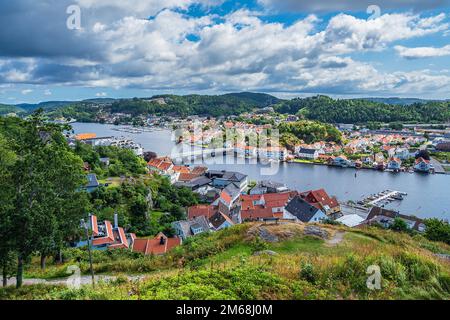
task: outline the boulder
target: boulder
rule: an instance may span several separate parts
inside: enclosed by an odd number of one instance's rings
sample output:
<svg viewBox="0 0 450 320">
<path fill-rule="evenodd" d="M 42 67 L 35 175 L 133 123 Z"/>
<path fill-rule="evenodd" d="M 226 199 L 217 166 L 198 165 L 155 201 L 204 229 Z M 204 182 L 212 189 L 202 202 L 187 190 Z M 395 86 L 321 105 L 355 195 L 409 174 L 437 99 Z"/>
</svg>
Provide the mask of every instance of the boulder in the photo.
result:
<svg viewBox="0 0 450 320">
<path fill-rule="evenodd" d="M 278 253 L 270 250 L 264 250 L 262 251 L 258 251 L 253 254 L 254 256 L 267 255 L 273 256 L 278 255 Z"/>
<path fill-rule="evenodd" d="M 329 232 L 317 226 L 309 225 L 304 228 L 304 235 L 313 236 L 315 236 L 323 239 L 327 239 L 329 236 Z"/>
</svg>

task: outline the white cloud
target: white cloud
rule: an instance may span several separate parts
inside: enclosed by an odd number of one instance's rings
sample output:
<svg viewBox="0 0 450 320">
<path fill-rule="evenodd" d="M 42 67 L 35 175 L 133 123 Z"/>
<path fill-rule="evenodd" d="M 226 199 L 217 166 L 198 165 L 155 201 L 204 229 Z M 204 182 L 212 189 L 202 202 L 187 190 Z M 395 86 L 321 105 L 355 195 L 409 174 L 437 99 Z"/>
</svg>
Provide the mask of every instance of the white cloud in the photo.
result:
<svg viewBox="0 0 450 320">
<path fill-rule="evenodd" d="M 354 54 L 375 51 L 381 52 L 401 41 L 444 32 L 448 30 L 445 13 L 426 17 L 410 13 L 385 14 L 374 20 L 361 19 L 347 14 L 338 14 L 325 23 L 312 14 L 289 25 L 265 21 L 259 12 L 242 9 L 220 17 L 209 14 L 193 17 L 171 8 L 184 9 L 199 0 L 171 0 L 167 2 L 157 1 L 77 0 L 85 10 L 102 10 L 107 18 L 87 22 L 83 33 L 77 35 L 80 44 L 93 50 L 78 56 L 63 54 L 50 57 L 37 57 L 18 65 L 0 60 L 0 82 L 45 84 L 49 83 L 104 88 L 132 87 L 158 91 L 171 90 L 198 91 L 261 90 L 275 92 L 315 92 L 368 93 L 382 91 L 395 93 L 414 88 L 414 93 L 419 93 L 421 88 L 434 87 L 438 90 L 445 90 L 436 80 L 442 81 L 448 87 L 448 79 L 425 71 L 386 73 L 381 72 L 368 62 L 357 61 Z M 143 14 L 154 16 L 150 19 L 142 19 Z M 83 15 L 84 19 L 89 19 L 91 15 Z"/>
<path fill-rule="evenodd" d="M 52 94 L 51 90 L 48 89 L 44 91 L 44 95 L 47 96 L 51 96 Z"/>
<path fill-rule="evenodd" d="M 446 56 L 450 55 L 450 45 L 438 48 L 436 47 L 420 47 L 410 48 L 402 46 L 395 46 L 395 49 L 400 56 L 407 59 L 415 59 L 424 58 L 437 57 Z"/>
<path fill-rule="evenodd" d="M 31 89 L 25 89 L 21 91 L 22 95 L 27 95 L 33 92 L 33 90 Z"/>
<path fill-rule="evenodd" d="M 105 92 L 98 92 L 97 94 L 96 92 L 96 97 L 106 97 L 107 95 L 107 93 Z"/>
</svg>

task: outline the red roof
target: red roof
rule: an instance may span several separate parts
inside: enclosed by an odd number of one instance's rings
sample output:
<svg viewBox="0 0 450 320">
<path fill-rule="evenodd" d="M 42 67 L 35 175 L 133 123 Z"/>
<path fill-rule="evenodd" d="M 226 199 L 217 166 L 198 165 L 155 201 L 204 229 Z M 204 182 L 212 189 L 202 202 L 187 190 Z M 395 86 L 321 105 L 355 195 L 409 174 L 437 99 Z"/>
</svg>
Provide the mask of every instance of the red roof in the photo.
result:
<svg viewBox="0 0 450 320">
<path fill-rule="evenodd" d="M 164 234 L 160 233 L 155 238 L 151 239 L 136 239 L 133 244 L 132 250 L 135 252 L 139 252 L 147 255 L 152 254 L 157 255 L 166 253 L 173 248 L 177 246 L 181 245 L 181 239 L 177 237 L 171 238 L 166 237 Z M 163 238 L 163 241 L 160 239 Z"/>
<path fill-rule="evenodd" d="M 430 163 L 430 161 L 425 159 L 421 157 L 417 158 L 419 159 L 416 159 L 415 163 L 417 164 L 421 162 L 424 162 L 428 164 Z"/>
<path fill-rule="evenodd" d="M 221 199 L 223 200 L 229 205 L 231 204 L 232 200 L 231 196 L 225 191 L 222 191 L 221 195 L 220 196 Z"/>
<path fill-rule="evenodd" d="M 161 171 L 165 171 L 169 169 L 172 165 L 173 167 L 173 163 L 171 159 L 167 157 L 162 157 L 164 158 L 155 158 L 148 162 L 148 166 L 152 167 Z"/>
<path fill-rule="evenodd" d="M 327 206 L 331 208 L 335 208 L 339 206 L 339 204 L 336 198 L 332 198 L 328 195 L 324 189 L 318 189 L 320 190 L 309 191 L 302 193 L 301 194 L 302 198 L 304 199 L 309 203 L 317 207 L 318 207 L 317 204 L 320 204 L 323 208 L 323 206 Z"/>
<path fill-rule="evenodd" d="M 251 220 L 265 218 L 270 218 L 277 217 L 281 218 L 283 216 L 283 212 L 273 212 L 273 209 L 278 208 L 284 208 L 287 204 L 293 193 L 289 192 L 282 193 L 271 193 L 260 195 L 241 195 L 240 199 L 241 201 L 241 218 L 244 220 Z"/>
<path fill-rule="evenodd" d="M 97 217 L 95 215 L 91 215 L 90 218 L 91 227 L 93 235 L 93 236 L 97 236 L 98 234 L 98 228 Z"/>
<path fill-rule="evenodd" d="M 188 167 L 184 166 L 174 166 L 173 169 L 173 171 L 183 173 L 190 173 L 190 171 Z"/>
<path fill-rule="evenodd" d="M 188 219 L 190 220 L 196 217 L 203 216 L 204 216 L 208 219 L 216 212 L 215 207 L 208 205 L 196 205 L 198 206 L 193 206 L 188 208 Z"/>
<path fill-rule="evenodd" d="M 114 230 L 114 238 L 116 239 L 116 243 L 113 244 L 108 247 L 110 248 L 129 248 L 128 241 L 127 239 L 124 231 L 123 228 L 120 227 L 116 230 Z"/>
<path fill-rule="evenodd" d="M 111 222 L 106 220 L 105 223 L 106 230 L 106 234 L 104 237 L 98 238 L 94 238 L 92 242 L 93 245 L 96 246 L 107 244 L 111 244 L 115 242 L 112 225 Z"/>
<path fill-rule="evenodd" d="M 187 182 L 192 180 L 198 177 L 199 176 L 198 174 L 190 173 L 186 173 L 182 172 L 184 173 L 180 173 L 180 175 L 178 179 L 180 181 Z"/>
</svg>

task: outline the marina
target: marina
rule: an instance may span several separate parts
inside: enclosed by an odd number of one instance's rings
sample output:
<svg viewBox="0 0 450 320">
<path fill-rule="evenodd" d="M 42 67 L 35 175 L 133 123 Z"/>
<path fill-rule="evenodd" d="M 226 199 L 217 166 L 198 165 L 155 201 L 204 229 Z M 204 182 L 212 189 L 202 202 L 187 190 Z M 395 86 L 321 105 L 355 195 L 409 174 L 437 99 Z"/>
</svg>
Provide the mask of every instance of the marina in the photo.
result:
<svg viewBox="0 0 450 320">
<path fill-rule="evenodd" d="M 307 165 L 291 163 L 278 163 L 274 162 L 269 164 L 255 163 L 247 159 L 240 159 L 230 163 L 221 161 L 221 157 L 217 157 L 209 158 L 206 165 L 212 170 L 227 170 L 240 172 L 248 175 L 250 180 L 258 181 L 267 180 L 282 182 L 294 190 L 308 190 L 324 188 L 332 195 L 337 197 L 340 202 L 357 201 L 371 195 L 375 195 L 382 190 L 400 190 L 408 194 L 403 201 L 386 201 L 385 208 L 424 218 L 434 217 L 448 220 L 450 216 L 450 198 L 448 194 L 448 175 L 400 174 L 395 174 L 388 172 L 381 172 L 374 170 L 359 170 L 356 176 L 354 170 L 322 165 Z M 94 132 L 99 136 L 123 136 L 140 144 L 145 151 L 155 151 L 159 156 L 170 155 L 177 151 L 177 145 L 172 136 L 172 132 L 166 129 L 136 134 L 124 132 L 120 134 L 116 129 L 123 127 L 114 125 L 87 123 L 75 123 L 71 125 L 76 133 Z M 270 175 L 265 174 L 269 168 L 273 168 Z"/>
</svg>

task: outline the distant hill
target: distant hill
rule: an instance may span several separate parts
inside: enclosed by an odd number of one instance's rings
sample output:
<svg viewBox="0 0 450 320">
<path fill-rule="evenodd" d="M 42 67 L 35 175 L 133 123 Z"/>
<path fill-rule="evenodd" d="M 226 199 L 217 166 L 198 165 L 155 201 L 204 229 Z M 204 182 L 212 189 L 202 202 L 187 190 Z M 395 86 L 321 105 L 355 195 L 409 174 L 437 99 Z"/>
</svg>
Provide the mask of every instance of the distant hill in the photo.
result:
<svg viewBox="0 0 450 320">
<path fill-rule="evenodd" d="M 373 97 L 369 97 L 367 98 L 363 98 L 360 100 L 365 100 L 375 102 L 388 104 L 395 105 L 409 105 L 417 103 L 426 103 L 432 101 L 440 101 L 438 100 L 431 100 L 415 98 L 407 98 L 391 97 L 387 98 Z"/>
<path fill-rule="evenodd" d="M 249 102 L 255 103 L 260 105 L 263 106 L 268 106 L 281 102 L 282 100 L 271 95 L 262 93 L 242 92 L 238 93 L 231 93 L 223 95 L 225 96 L 230 96 L 245 100 Z"/>
<path fill-rule="evenodd" d="M 58 108 L 66 106 L 71 104 L 75 102 L 71 101 L 46 101 L 48 102 L 43 102 L 36 104 L 25 104 L 27 103 L 15 105 L 18 107 L 26 111 L 27 112 L 31 112 L 40 108 L 41 108 L 45 110 L 49 110 Z"/>
<path fill-rule="evenodd" d="M 24 109 L 21 108 L 13 105 L 8 105 L 0 104 L 0 115 L 4 115 L 10 113 L 20 113 L 24 112 Z"/>
</svg>

